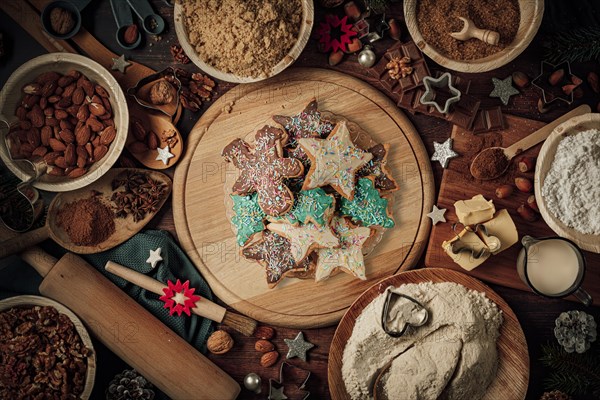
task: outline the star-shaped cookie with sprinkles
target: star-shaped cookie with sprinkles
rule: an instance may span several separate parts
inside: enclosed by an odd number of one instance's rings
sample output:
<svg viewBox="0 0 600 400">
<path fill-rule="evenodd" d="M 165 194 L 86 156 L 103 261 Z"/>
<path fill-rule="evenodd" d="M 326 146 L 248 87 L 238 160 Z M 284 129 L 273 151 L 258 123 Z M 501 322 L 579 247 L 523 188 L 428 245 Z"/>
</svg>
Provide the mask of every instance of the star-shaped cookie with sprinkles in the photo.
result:
<svg viewBox="0 0 600 400">
<path fill-rule="evenodd" d="M 312 250 L 319 248 L 338 247 L 340 243 L 338 238 L 334 234 L 329 226 L 320 227 L 314 224 L 310 223 L 304 225 L 296 226 L 284 223 L 270 223 L 267 227 L 267 229 L 289 239 L 291 243 L 291 252 L 295 261 L 299 262 L 309 255 Z"/>
<path fill-rule="evenodd" d="M 387 168 L 387 158 L 389 153 L 390 145 L 381 143 L 375 145 L 368 149 L 368 152 L 373 155 L 372 159 L 363 167 L 359 170 L 357 175 L 360 177 L 373 176 L 375 187 L 382 193 L 387 193 L 395 191 L 399 189 L 399 186 L 392 176 L 392 175 Z"/>
</svg>

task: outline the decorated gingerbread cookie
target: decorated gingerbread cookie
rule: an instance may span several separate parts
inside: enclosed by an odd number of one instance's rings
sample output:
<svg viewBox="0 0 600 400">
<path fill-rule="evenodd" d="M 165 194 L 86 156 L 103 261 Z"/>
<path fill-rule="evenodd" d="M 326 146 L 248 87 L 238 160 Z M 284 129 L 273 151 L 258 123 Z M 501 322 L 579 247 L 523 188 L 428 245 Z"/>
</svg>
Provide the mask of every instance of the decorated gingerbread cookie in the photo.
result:
<svg viewBox="0 0 600 400">
<path fill-rule="evenodd" d="M 304 182 L 303 189 L 307 190 L 326 185 L 330 185 L 346 199 L 352 199 L 354 195 L 356 171 L 372 159 L 372 155 L 355 146 L 350 137 L 346 122 L 342 121 L 337 124 L 327 139 L 314 139 L 310 138 L 298 139 L 298 143 L 305 151 L 311 161 L 311 165 Z"/>
<path fill-rule="evenodd" d="M 360 177 L 373 176 L 375 186 L 381 193 L 387 193 L 395 191 L 399 189 L 398 185 L 387 168 L 387 158 L 389 151 L 389 144 L 377 144 L 367 150 L 374 156 L 369 162 L 359 170 L 357 175 Z"/>
<path fill-rule="evenodd" d="M 302 274 L 309 270 L 313 261 L 313 257 L 307 257 L 298 264 L 291 255 L 291 245 L 289 240 L 282 236 L 267 230 L 263 232 L 262 237 L 260 240 L 245 247 L 242 251 L 243 256 L 248 259 L 255 260 L 265 267 L 268 286 L 272 288 L 276 286 L 284 277 L 294 273 Z"/>
<path fill-rule="evenodd" d="M 371 234 L 371 229 L 367 227 L 353 227 L 346 218 L 335 215 L 331 222 L 332 228 L 340 240 L 341 247 L 337 248 L 325 248 L 317 250 L 318 256 L 315 277 L 315 281 L 321 281 L 327 278 L 336 270 L 340 268 L 344 271 L 362 280 L 366 280 L 365 267 L 362 250 L 363 246 Z"/>
<path fill-rule="evenodd" d="M 276 216 L 283 214 L 291 208 L 294 201 L 293 194 L 284 182 L 284 178 L 293 178 L 302 175 L 304 169 L 302 163 L 298 159 L 282 157 L 282 144 L 286 137 L 284 132 L 280 129 L 269 126 L 265 126 L 255 134 L 255 144 L 253 148 L 242 139 L 236 139 L 224 148 L 222 155 L 227 162 L 231 162 L 242 172 L 233 186 L 233 194 L 246 195 L 257 191 L 258 196 L 258 203 L 260 207 L 267 215 Z"/>
<path fill-rule="evenodd" d="M 243 246 L 251 239 L 253 235 L 264 230 L 265 226 L 264 222 L 266 215 L 258 204 L 257 197 L 257 193 L 252 193 L 254 194 L 244 196 L 232 195 L 234 216 L 233 214 L 231 221 L 236 229 L 236 238 L 239 246 Z"/>
<path fill-rule="evenodd" d="M 321 188 L 300 191 L 296 196 L 295 202 L 290 211 L 278 217 L 270 218 L 272 221 L 277 222 L 283 221 L 288 222 L 293 225 L 302 224 L 311 222 L 321 226 L 327 225 L 332 215 L 335 208 L 335 200 L 333 195 L 328 194 Z"/>
<path fill-rule="evenodd" d="M 333 129 L 333 124 L 327 120 L 322 118 L 321 112 L 318 109 L 317 101 L 313 98 L 306 106 L 302 112 L 291 117 L 280 115 L 272 116 L 273 120 L 283 126 L 288 134 L 289 138 L 286 147 L 290 149 L 289 154 L 293 157 L 305 161 L 308 159 L 305 153 L 298 145 L 297 140 L 301 138 L 323 138 L 328 136 Z"/>
<path fill-rule="evenodd" d="M 380 196 L 380 194 L 374 186 L 373 178 L 360 178 L 357 186 L 355 195 L 352 201 L 341 197 L 340 206 L 340 210 L 341 214 L 350 216 L 354 222 L 360 222 L 364 226 L 379 226 L 385 228 L 391 228 L 395 225 L 394 221 L 388 214 L 387 208 L 388 204 L 388 200 Z"/>
<path fill-rule="evenodd" d="M 292 256 L 297 263 L 306 258 L 311 251 L 320 248 L 337 247 L 340 245 L 339 240 L 334 234 L 329 226 L 320 226 L 310 223 L 302 225 L 296 226 L 285 223 L 271 223 L 267 225 L 267 229 L 289 239 L 291 243 L 291 250 Z"/>
</svg>

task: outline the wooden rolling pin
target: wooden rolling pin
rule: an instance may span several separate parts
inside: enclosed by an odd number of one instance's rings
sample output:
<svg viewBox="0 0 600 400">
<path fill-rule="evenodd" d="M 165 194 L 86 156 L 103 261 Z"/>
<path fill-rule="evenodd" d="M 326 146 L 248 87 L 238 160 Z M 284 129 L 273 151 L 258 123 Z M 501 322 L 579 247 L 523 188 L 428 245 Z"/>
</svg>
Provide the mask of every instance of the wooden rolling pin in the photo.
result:
<svg viewBox="0 0 600 400">
<path fill-rule="evenodd" d="M 40 293 L 67 306 L 83 320 L 89 330 L 108 348 L 174 400 L 183 399 L 213 400 L 218 399 L 235 399 L 241 390 L 238 383 L 160 321 L 78 256 L 68 253 L 59 260 L 49 255 L 38 248 L 32 247 L 20 255 L 24 260 L 36 269 L 44 278 L 39 288 Z"/>
</svg>

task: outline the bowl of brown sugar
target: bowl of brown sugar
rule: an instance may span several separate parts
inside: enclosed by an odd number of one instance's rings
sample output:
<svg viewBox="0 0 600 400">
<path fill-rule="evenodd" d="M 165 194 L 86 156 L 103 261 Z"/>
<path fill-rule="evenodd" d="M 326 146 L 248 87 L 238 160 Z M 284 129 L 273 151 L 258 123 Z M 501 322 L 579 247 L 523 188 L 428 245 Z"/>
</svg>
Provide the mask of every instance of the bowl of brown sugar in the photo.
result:
<svg viewBox="0 0 600 400">
<path fill-rule="evenodd" d="M 404 14 L 408 30 L 414 41 L 422 51 L 434 61 L 442 66 L 456 71 L 473 73 L 489 71 L 500 67 L 511 61 L 524 51 L 533 39 L 541 23 L 544 9 L 544 0 L 404 0 Z M 460 17 L 470 20 L 475 27 L 485 31 L 496 32 L 499 36 L 496 44 L 490 44 L 491 40 L 488 34 L 481 40 L 474 37 L 462 41 L 449 34 L 463 31 L 465 24 Z"/>
<path fill-rule="evenodd" d="M 179 0 L 175 5 L 174 15 L 176 32 L 179 42 L 190 60 L 205 72 L 220 80 L 236 83 L 246 83 L 264 80 L 281 72 L 296 60 L 304 48 L 309 38 L 314 19 L 314 9 L 313 2 L 309 0 Z"/>
</svg>

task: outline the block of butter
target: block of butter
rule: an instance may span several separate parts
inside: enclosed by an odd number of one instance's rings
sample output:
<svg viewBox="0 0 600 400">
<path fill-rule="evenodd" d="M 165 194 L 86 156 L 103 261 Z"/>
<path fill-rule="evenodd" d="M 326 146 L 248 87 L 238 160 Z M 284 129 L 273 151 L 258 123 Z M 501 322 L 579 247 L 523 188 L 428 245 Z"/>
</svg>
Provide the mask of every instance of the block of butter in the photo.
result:
<svg viewBox="0 0 600 400">
<path fill-rule="evenodd" d="M 494 218 L 482 224 L 487 228 L 488 236 L 494 236 L 498 238 L 501 245 L 499 249 L 493 252 L 494 255 L 510 247 L 518 241 L 518 234 L 517 229 L 510 215 L 506 209 L 502 209 L 495 214 Z M 490 243 L 487 243 L 485 235 L 482 238 L 490 248 Z"/>
<path fill-rule="evenodd" d="M 446 253 L 451 257 L 454 262 L 461 266 L 465 270 L 470 271 L 476 268 L 489 258 L 491 254 L 489 251 L 477 258 L 474 256 L 480 253 L 482 249 L 488 250 L 487 246 L 475 232 L 465 229 L 457 235 L 459 236 L 451 240 L 442 242 L 442 247 Z"/>
<path fill-rule="evenodd" d="M 465 226 L 478 224 L 489 220 L 493 217 L 496 211 L 492 200 L 487 200 L 480 194 L 468 200 L 461 200 L 454 203 L 455 211 L 460 222 Z"/>
</svg>

